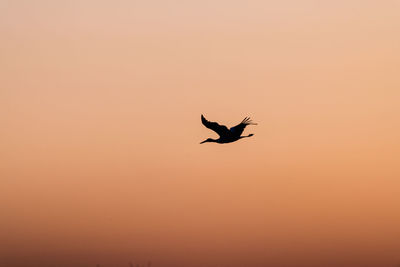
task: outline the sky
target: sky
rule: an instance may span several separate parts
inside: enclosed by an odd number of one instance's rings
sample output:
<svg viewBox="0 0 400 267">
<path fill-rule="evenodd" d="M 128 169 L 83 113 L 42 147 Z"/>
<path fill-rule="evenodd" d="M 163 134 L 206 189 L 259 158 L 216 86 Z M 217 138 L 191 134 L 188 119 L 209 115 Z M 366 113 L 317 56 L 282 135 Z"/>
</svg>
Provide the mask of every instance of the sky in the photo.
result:
<svg viewBox="0 0 400 267">
<path fill-rule="evenodd" d="M 163 1 L 159 0 L 111 1 L 58 1 L 0 0 L 0 267 L 128 266 L 128 261 L 143 265 L 150 260 L 155 267 L 185 266 L 364 267 L 398 266 L 400 262 L 400 104 L 400 1 L 314 1 L 310 0 L 256 1 Z M 229 127 L 235 125 L 248 115 L 259 125 L 246 127 L 245 134 L 254 133 L 253 137 L 230 144 L 198 143 L 217 134 L 201 125 L 200 114 Z"/>
</svg>

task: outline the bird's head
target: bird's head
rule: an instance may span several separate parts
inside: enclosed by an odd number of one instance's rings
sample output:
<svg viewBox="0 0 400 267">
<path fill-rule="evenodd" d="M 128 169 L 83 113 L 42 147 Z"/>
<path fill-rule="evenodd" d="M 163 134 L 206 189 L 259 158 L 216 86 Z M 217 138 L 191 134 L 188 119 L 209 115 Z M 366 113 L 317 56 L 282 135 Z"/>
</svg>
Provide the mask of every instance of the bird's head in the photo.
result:
<svg viewBox="0 0 400 267">
<path fill-rule="evenodd" d="M 215 142 L 217 141 L 211 138 L 209 138 L 205 140 L 200 143 L 201 144 L 208 142 Z"/>
</svg>

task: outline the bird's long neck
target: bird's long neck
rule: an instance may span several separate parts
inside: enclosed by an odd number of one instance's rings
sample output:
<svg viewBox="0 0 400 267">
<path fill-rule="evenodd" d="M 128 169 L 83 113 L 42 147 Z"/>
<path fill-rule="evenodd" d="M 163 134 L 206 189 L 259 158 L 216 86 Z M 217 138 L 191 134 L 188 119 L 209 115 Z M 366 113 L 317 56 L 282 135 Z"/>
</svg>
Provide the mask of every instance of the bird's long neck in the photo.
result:
<svg viewBox="0 0 400 267">
<path fill-rule="evenodd" d="M 240 136 L 240 140 L 242 138 L 250 137 L 254 135 L 252 134 L 250 134 L 246 136 Z"/>
</svg>

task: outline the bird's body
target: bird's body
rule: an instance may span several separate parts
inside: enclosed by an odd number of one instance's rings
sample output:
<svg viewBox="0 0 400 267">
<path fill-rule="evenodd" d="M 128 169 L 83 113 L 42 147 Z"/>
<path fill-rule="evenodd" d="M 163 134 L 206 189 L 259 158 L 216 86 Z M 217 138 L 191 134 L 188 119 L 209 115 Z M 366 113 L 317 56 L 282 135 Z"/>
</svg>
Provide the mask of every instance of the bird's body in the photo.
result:
<svg viewBox="0 0 400 267">
<path fill-rule="evenodd" d="M 219 123 L 209 121 L 202 115 L 201 114 L 201 119 L 204 126 L 214 131 L 219 135 L 219 139 L 215 139 L 209 138 L 206 140 L 200 143 L 201 144 L 207 142 L 213 142 L 221 144 L 234 142 L 242 138 L 249 137 L 253 136 L 253 134 L 250 134 L 246 136 L 241 136 L 244 130 L 247 125 L 256 125 L 256 123 L 254 123 L 247 117 L 239 124 L 229 129 L 226 126 L 222 125 L 217 124 Z"/>
</svg>

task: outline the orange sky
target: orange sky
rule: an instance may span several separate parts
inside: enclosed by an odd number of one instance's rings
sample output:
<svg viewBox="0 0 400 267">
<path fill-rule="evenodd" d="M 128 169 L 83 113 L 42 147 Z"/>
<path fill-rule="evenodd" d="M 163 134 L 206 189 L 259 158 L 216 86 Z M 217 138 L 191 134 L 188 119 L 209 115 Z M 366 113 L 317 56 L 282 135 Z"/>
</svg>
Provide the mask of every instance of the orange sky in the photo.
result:
<svg viewBox="0 0 400 267">
<path fill-rule="evenodd" d="M 150 259 L 154 266 L 226 266 L 347 267 L 360 266 L 379 267 L 400 265 L 400 74 L 400 5 L 398 1 L 293 1 L 93 1 L 0 1 L 0 267 L 44 266 L 126 266 L 130 260 L 143 264 Z M 260 125 L 248 127 L 245 132 L 256 136 L 228 145 L 198 143 L 215 134 L 201 125 L 199 115 L 203 113 L 208 119 L 232 126 L 249 116 Z"/>
</svg>

